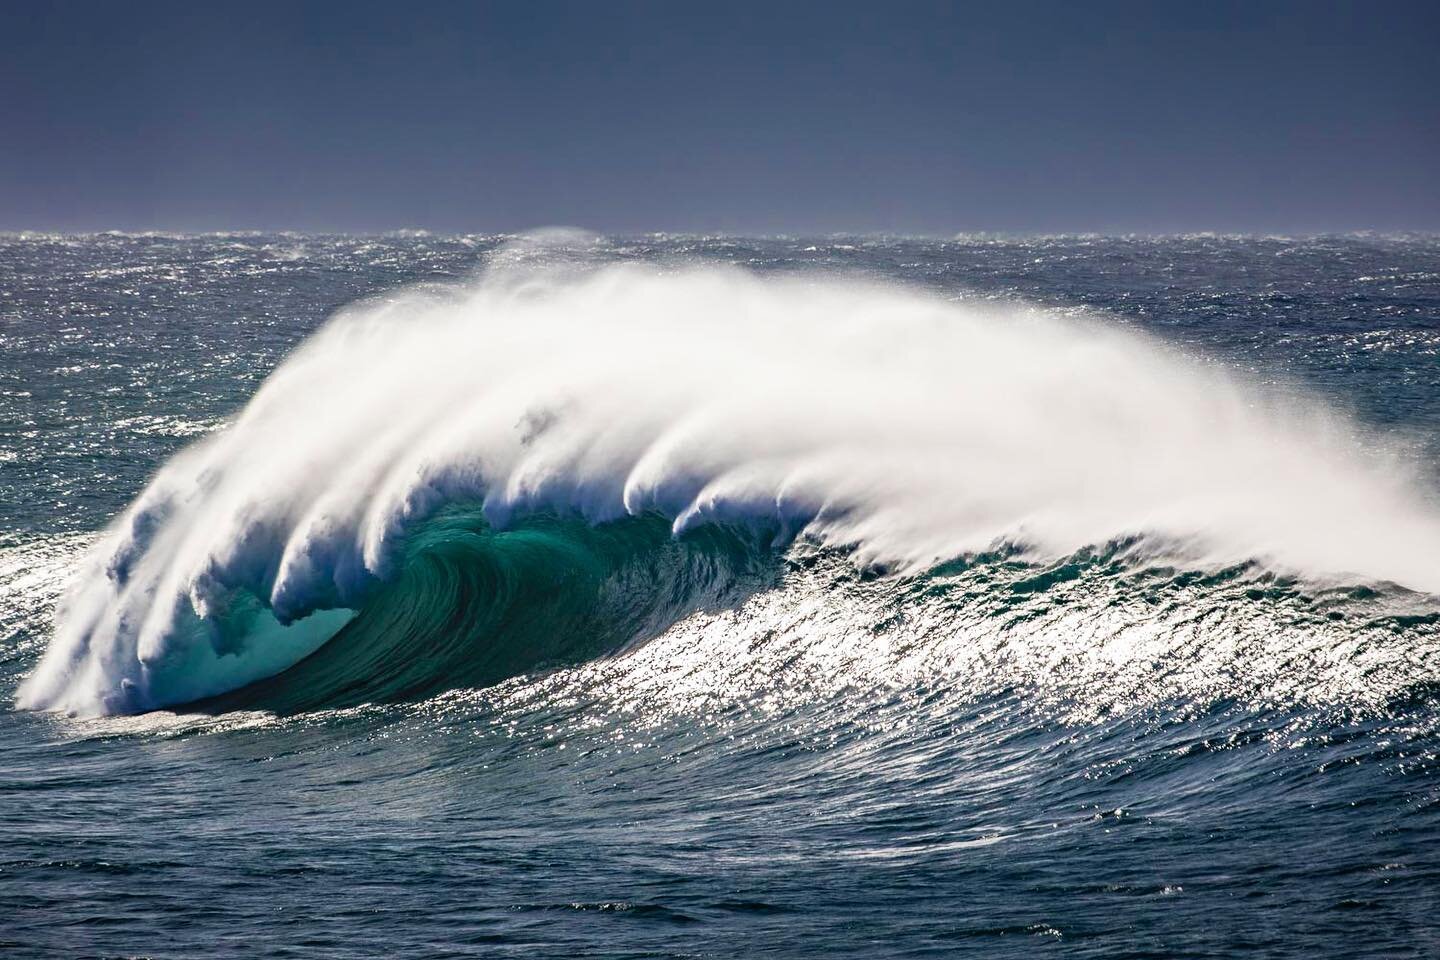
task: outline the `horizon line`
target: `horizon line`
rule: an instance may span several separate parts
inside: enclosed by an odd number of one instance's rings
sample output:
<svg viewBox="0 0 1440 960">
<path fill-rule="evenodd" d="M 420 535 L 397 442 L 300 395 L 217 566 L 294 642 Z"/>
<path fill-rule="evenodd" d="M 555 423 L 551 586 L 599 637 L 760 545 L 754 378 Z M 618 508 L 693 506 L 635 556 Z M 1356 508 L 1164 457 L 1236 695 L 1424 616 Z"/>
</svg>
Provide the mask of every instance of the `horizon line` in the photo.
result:
<svg viewBox="0 0 1440 960">
<path fill-rule="evenodd" d="M 76 230 L 36 228 L 0 229 L 0 240 L 28 240 L 114 237 L 134 239 L 180 239 L 266 237 L 432 238 L 454 240 L 516 240 L 563 232 L 594 240 L 672 239 L 707 240 L 921 240 L 937 242 L 1053 240 L 1066 239 L 1151 240 L 1194 239 L 1300 240 L 1334 238 L 1404 239 L 1440 238 L 1440 228 L 1403 229 L 1267 230 L 1077 230 L 1073 231 L 965 230 L 948 233 L 917 231 L 692 231 L 688 230 L 604 231 L 553 225 L 522 230 L 460 231 L 409 227 L 349 230 L 335 229 L 247 228 L 202 230 L 162 229 L 135 230 L 119 228 Z"/>
</svg>

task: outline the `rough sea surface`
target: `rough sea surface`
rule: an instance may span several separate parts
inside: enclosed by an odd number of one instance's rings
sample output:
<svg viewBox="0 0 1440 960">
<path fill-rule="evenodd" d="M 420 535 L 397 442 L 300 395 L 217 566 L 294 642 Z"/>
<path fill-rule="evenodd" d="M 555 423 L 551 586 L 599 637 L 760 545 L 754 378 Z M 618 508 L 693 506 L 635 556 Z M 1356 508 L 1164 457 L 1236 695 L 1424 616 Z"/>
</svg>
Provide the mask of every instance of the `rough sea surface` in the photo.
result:
<svg viewBox="0 0 1440 960">
<path fill-rule="evenodd" d="M 182 235 L 0 236 L 0 696 L 0 954 L 9 957 L 716 957 L 755 956 L 1432 957 L 1440 955 L 1440 556 L 1427 524 L 1440 513 L 1440 240 L 1434 237 L 806 239 L 238 235 Z M 1057 551 L 1027 549 L 1026 530 L 1065 544 L 1073 526 L 1037 507 L 991 544 L 917 562 L 899 550 L 955 518 L 896 533 L 912 504 L 862 514 L 882 494 L 851 492 L 849 536 L 811 535 L 831 504 L 744 522 L 751 501 L 709 494 L 713 519 L 679 531 L 663 470 L 651 500 L 612 517 L 590 486 L 605 471 L 582 457 L 550 470 L 578 506 L 566 513 L 549 487 L 499 517 L 480 480 L 426 474 L 431 500 L 384 565 L 347 580 L 327 545 L 347 513 L 326 514 L 301 554 L 327 586 L 296 614 L 352 616 L 253 684 L 214 671 L 262 647 L 280 550 L 262 542 L 301 450 L 245 425 L 242 410 L 292 350 L 345 307 L 388 318 L 473 288 L 499 262 L 561 259 L 581 273 L 634 262 L 650 273 L 531 295 L 563 304 L 664 302 L 684 340 L 687 289 L 707 290 L 707 341 L 684 344 L 696 377 L 675 376 L 666 397 L 697 396 L 731 329 L 711 316 L 730 301 L 772 313 L 790 302 L 765 284 L 884 283 L 978 314 L 1024 348 L 984 401 L 959 411 L 938 402 L 893 427 L 907 456 L 885 498 L 938 489 L 982 451 L 925 446 L 929 434 L 991 436 L 1013 471 L 1020 409 L 1066 417 L 1067 459 L 1036 459 L 1054 474 L 1127 479 L 1179 454 L 1165 442 L 1167 370 L 1188 390 L 1217 370 L 1266 424 L 1268 396 L 1325 416 L 1371 466 L 1325 497 L 1332 461 L 1317 452 L 1312 476 L 1244 475 L 1213 501 L 1245 519 L 1245 491 L 1278 515 L 1275 558 L 1177 548 L 1173 518 L 1160 549 L 1149 523 L 1182 516 L 1198 538 L 1228 522 L 1195 487 L 1171 515 L 1161 489 L 1130 525 Z M 735 394 L 783 398 L 774 429 L 740 441 L 830 449 L 867 410 L 905 411 L 904 377 L 856 383 L 864 363 L 778 332 L 733 354 L 767 372 Z M 379 413 L 345 426 L 376 372 L 358 368 L 273 422 L 310 418 L 355 436 L 306 477 L 333 500 L 369 504 L 359 465 L 409 398 L 464 384 L 442 343 L 430 369 L 406 361 Z M 1042 382 L 1070 384 L 1070 399 L 1027 405 L 1026 317 L 1033 312 L 1160 340 L 1167 358 L 1122 341 L 1118 370 L 1158 369 L 1142 396 L 1058 362 Z M 267 494 L 177 532 L 213 551 L 238 516 L 235 549 L 177 590 L 198 605 L 163 608 L 154 640 L 134 622 L 149 609 L 115 602 L 135 553 L 162 572 L 179 568 L 152 527 L 206 507 L 239 476 Z M 556 403 L 516 422 L 518 450 L 576 428 L 585 415 Z M 250 429 L 252 440 L 206 462 L 178 493 L 173 454 Z M 1039 481 L 994 467 L 955 487 L 959 503 L 987 479 L 989 505 Z M 1083 444 L 1114 439 L 1113 423 L 1132 424 L 1133 442 L 1091 463 Z M 165 510 L 125 514 L 158 473 Z M 1292 416 L 1273 435 L 1301 449 L 1312 439 Z M 683 279 L 718 264 L 741 268 L 734 280 Z M 1224 448 L 1265 463 L 1231 424 Z M 54 637 L 84 653 L 50 658 L 26 694 Z M 951 356 L 927 346 L 926 369 L 942 380 Z M 1207 458 L 1202 472 L 1221 484 L 1231 464 Z M 1349 543 L 1384 547 L 1347 567 Z M 1042 326 L 1032 355 L 1060 357 Z M 765 423 L 727 403 L 724 423 Z"/>
</svg>

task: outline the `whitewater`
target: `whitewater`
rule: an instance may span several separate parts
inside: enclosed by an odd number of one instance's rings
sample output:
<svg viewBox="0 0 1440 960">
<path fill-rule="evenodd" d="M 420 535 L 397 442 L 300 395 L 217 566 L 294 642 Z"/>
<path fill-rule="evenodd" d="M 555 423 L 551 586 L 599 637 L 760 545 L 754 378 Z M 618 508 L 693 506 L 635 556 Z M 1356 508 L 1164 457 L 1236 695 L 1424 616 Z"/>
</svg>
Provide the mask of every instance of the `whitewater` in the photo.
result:
<svg viewBox="0 0 1440 960">
<path fill-rule="evenodd" d="M 13 773 L 0 789 L 10 823 L 0 898 L 27 921 L 10 947 L 97 952 L 100 932 L 52 933 L 77 876 L 143 904 L 105 951 L 152 952 L 158 915 L 176 910 L 197 925 L 175 955 L 199 955 L 224 922 L 271 946 L 284 926 L 260 906 L 287 876 L 286 908 L 333 931 L 321 952 L 357 956 L 376 916 L 402 956 L 489 946 L 612 956 L 725 952 L 1026 955 L 1045 946 L 1098 955 L 1314 954 L 1315 943 L 1351 943 L 1355 955 L 1421 955 L 1432 942 L 1440 626 L 1440 291 L 1434 238 L 1048 238 L 1025 240 L 613 238 L 555 231 L 524 237 L 95 236 L 3 239 L 4 329 L 0 609 L 11 711 L 0 734 Z M 248 895 L 207 920 L 215 894 L 237 883 Z M 347 886 L 336 907 L 306 876 Z M 211 852 L 214 867 L 177 853 L 181 840 Z M 57 757 L 87 773 L 51 777 Z"/>
</svg>

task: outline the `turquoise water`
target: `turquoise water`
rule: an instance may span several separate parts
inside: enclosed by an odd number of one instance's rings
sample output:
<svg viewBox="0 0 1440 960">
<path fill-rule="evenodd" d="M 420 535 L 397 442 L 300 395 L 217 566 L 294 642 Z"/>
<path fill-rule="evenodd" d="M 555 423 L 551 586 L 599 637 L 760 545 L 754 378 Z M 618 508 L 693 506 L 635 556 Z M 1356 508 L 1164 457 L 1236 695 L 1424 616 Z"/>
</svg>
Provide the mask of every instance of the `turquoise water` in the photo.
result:
<svg viewBox="0 0 1440 960">
<path fill-rule="evenodd" d="M 876 240 L 872 239 L 108 236 L 4 238 L 0 251 L 0 681 L 15 707 L 0 717 L 0 940 L 14 956 L 942 956 L 1430 956 L 1440 949 L 1437 787 L 1440 539 L 1440 245 L 1432 237 Z M 281 361 L 340 310 L 310 351 Z"/>
</svg>

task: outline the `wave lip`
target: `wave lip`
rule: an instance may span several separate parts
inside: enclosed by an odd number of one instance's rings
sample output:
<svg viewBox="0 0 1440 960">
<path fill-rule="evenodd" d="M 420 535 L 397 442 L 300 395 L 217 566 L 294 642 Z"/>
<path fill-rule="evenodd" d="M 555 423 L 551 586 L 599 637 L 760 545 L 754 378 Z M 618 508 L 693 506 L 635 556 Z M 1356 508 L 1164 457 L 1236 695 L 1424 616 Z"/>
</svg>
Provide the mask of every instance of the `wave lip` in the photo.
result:
<svg viewBox="0 0 1440 960">
<path fill-rule="evenodd" d="M 798 535 L 904 572 L 1007 543 L 1032 559 L 1061 558 L 1083 547 L 1134 536 L 1133 552 L 1199 567 L 1255 560 L 1304 578 L 1392 583 L 1440 594 L 1440 520 L 1392 450 L 1312 402 L 1285 400 L 1138 334 L 1090 319 L 1023 307 L 953 303 L 920 292 L 832 277 L 762 278 L 735 269 L 548 269 L 527 261 L 499 265 L 472 287 L 404 294 L 347 310 L 285 360 L 231 425 L 172 458 L 109 532 L 61 606 L 52 646 L 20 692 L 20 706 L 87 713 L 132 712 L 220 695 L 289 669 L 374 617 L 378 596 L 392 610 L 428 524 L 458 505 L 475 504 L 469 532 L 489 544 L 465 562 L 495 564 L 495 537 L 550 517 L 593 526 L 657 515 L 672 537 L 720 525 L 783 543 Z M 453 602 L 475 614 L 474 595 L 509 585 L 452 564 Z M 550 617 L 565 609 L 567 586 L 554 585 Z"/>
</svg>

